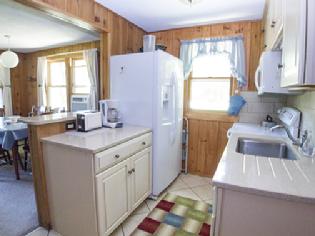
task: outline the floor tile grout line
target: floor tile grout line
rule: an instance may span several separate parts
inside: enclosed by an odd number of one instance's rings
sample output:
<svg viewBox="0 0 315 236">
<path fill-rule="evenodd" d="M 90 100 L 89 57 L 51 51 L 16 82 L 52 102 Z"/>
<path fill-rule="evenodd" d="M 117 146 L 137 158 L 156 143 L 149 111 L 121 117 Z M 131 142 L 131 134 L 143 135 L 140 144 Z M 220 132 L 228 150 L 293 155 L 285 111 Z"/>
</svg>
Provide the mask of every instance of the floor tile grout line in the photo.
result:
<svg viewBox="0 0 315 236">
<path fill-rule="evenodd" d="M 197 195 L 200 199 L 200 200 L 204 201 L 202 199 L 199 195 L 199 194 L 194 191 L 193 191 L 192 187 L 190 190 Z"/>
<path fill-rule="evenodd" d="M 201 200 L 205 202 L 206 200 L 203 199 L 203 197 L 201 197 L 198 193 L 193 190 L 193 188 L 191 188 L 192 192 L 194 192 Z M 205 186 L 206 186 L 206 185 L 205 184 Z M 209 189 L 209 191 L 210 191 L 210 190 Z"/>
</svg>

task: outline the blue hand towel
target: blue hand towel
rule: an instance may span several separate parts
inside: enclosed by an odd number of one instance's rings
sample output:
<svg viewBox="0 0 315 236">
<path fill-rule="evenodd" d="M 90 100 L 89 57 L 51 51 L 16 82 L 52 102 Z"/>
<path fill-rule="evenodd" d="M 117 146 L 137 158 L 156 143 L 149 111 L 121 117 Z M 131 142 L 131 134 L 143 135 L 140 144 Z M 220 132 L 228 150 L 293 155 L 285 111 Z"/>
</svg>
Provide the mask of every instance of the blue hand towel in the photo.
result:
<svg viewBox="0 0 315 236">
<path fill-rule="evenodd" d="M 242 108 L 246 103 L 246 102 L 243 97 L 238 95 L 235 95 L 230 98 L 230 102 L 229 106 L 228 113 L 230 116 L 237 116 L 240 112 Z"/>
</svg>

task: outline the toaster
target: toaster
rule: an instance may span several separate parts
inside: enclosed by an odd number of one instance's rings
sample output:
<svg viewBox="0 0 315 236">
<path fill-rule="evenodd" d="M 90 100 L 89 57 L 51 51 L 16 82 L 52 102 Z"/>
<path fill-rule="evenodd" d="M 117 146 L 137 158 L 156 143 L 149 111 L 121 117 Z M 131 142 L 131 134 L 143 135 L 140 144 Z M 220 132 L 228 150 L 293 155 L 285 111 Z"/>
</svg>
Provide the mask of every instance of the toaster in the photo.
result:
<svg viewBox="0 0 315 236">
<path fill-rule="evenodd" d="M 96 111 L 83 111 L 77 113 L 77 131 L 82 132 L 87 132 L 91 130 L 92 130 L 103 127 L 102 126 L 102 117 L 100 112 Z"/>
</svg>

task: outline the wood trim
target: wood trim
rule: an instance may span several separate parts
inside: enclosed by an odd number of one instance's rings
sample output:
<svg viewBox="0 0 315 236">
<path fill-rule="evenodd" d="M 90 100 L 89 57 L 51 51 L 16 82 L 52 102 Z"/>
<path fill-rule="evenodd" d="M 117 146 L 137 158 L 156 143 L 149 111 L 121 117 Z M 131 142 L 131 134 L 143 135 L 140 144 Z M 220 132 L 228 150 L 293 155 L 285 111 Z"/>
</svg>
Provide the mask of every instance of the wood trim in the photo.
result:
<svg viewBox="0 0 315 236">
<path fill-rule="evenodd" d="M 234 123 L 239 121 L 239 117 L 230 116 L 225 112 L 190 112 L 184 115 L 189 119 L 193 119 L 211 121 L 215 121 L 230 122 Z"/>
<path fill-rule="evenodd" d="M 100 76 L 100 89 L 100 98 L 102 99 L 106 99 L 110 97 L 110 82 L 109 75 L 110 77 L 109 68 L 110 68 L 109 63 L 111 47 L 111 38 L 110 33 L 103 32 L 101 35 L 100 46 Z"/>
<path fill-rule="evenodd" d="M 19 2 L 24 5 L 37 9 L 44 12 L 52 17 L 57 18 L 61 20 L 77 26 L 84 29 L 96 32 L 107 32 L 110 30 L 106 27 L 102 26 L 94 22 L 92 22 L 92 18 L 90 19 L 81 16 L 81 17 L 74 13 L 66 9 L 67 7 L 67 1 L 62 1 L 65 3 L 61 6 L 62 5 L 56 5 L 46 0 L 15 0 L 13 1 Z M 86 1 L 92 1 L 90 0 L 83 0 Z M 74 0 L 70 0 L 69 2 L 73 1 Z M 93 6 L 93 10 L 94 12 L 94 8 Z M 106 9 L 105 7 L 102 8 Z"/>
</svg>

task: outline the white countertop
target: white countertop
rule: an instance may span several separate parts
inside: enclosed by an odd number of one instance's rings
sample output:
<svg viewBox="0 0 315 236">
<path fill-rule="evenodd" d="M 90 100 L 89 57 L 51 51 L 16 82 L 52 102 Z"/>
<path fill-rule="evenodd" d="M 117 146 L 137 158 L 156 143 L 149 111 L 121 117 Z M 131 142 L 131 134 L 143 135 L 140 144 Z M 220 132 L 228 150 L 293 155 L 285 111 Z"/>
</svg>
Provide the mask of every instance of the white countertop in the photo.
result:
<svg viewBox="0 0 315 236">
<path fill-rule="evenodd" d="M 280 136 L 284 137 L 288 137 L 285 130 L 283 129 L 277 129 L 271 132 L 269 128 L 262 127 L 260 124 L 246 123 L 234 123 L 232 127 L 229 131 L 229 132 L 236 133 L 246 133 L 260 135 L 274 136 L 278 137 Z"/>
<path fill-rule="evenodd" d="M 72 148 L 90 152 L 97 153 L 119 144 L 146 133 L 152 131 L 148 128 L 136 126 L 124 125 L 123 128 L 112 129 L 108 128 L 103 128 L 84 133 L 83 132 L 71 131 L 41 139 L 44 142 L 51 143 L 66 146 Z"/>
<path fill-rule="evenodd" d="M 213 178 L 213 182 L 214 186 L 232 189 L 238 191 L 246 191 L 251 193 L 287 199 L 315 203 L 315 159 L 302 156 L 297 150 L 297 147 L 293 146 L 288 138 L 280 137 L 274 137 L 237 132 L 231 135 L 224 153 Z M 265 139 L 268 140 L 276 140 L 286 142 L 293 150 L 296 154 L 298 158 L 297 160 L 289 160 L 256 156 L 245 155 L 236 152 L 236 148 L 239 136 L 240 137 Z"/>
<path fill-rule="evenodd" d="M 20 121 L 31 125 L 42 125 L 52 123 L 63 122 L 67 121 L 71 121 L 76 120 L 76 113 L 68 112 L 64 112 L 66 113 L 57 113 L 48 115 L 44 115 L 31 117 L 22 117 L 18 120 Z"/>
</svg>

